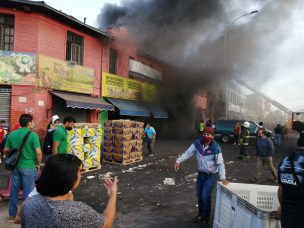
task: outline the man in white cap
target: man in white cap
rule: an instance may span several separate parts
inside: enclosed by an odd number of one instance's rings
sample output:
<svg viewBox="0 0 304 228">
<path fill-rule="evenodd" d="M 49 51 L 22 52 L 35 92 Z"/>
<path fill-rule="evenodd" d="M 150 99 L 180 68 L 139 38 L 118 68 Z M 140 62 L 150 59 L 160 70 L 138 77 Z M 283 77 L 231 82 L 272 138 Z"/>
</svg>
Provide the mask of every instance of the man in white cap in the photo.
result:
<svg viewBox="0 0 304 228">
<path fill-rule="evenodd" d="M 52 131 L 55 130 L 60 123 L 60 119 L 58 115 L 54 115 L 53 117 L 52 115 L 51 121 L 48 126 L 47 129 L 48 131 Z"/>
<path fill-rule="evenodd" d="M 43 154 L 45 155 L 45 159 L 49 154 L 50 156 L 52 154 L 53 144 L 53 133 L 56 129 L 60 123 L 60 119 L 58 115 L 53 115 L 55 116 L 52 116 L 51 120 L 47 128 L 47 133 L 44 140 L 43 149 Z"/>
</svg>

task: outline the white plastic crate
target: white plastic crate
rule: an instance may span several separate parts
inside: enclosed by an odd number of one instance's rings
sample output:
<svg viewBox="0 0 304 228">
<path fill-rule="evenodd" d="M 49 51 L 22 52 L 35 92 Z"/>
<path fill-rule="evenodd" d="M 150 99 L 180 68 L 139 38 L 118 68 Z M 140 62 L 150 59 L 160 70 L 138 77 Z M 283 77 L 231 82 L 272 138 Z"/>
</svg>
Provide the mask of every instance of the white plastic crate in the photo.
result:
<svg viewBox="0 0 304 228">
<path fill-rule="evenodd" d="M 275 213 L 279 205 L 279 202 L 277 196 L 277 192 L 278 186 L 273 186 L 249 184 L 231 183 L 225 186 L 218 182 L 217 187 L 216 203 L 213 228 L 281 228 L 279 220 L 275 219 Z"/>
</svg>

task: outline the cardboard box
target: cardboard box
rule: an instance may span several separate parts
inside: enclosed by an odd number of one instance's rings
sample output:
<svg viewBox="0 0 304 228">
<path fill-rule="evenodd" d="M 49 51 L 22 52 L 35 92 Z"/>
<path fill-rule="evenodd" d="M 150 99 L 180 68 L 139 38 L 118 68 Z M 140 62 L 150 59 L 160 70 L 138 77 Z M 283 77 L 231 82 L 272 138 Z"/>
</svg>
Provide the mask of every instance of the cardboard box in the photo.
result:
<svg viewBox="0 0 304 228">
<path fill-rule="evenodd" d="M 121 154 L 129 154 L 131 152 L 132 148 L 130 145 L 128 148 L 124 148 L 116 147 L 114 149 L 114 153 Z"/>
<path fill-rule="evenodd" d="M 112 159 L 112 153 L 103 153 L 103 158 L 108 161 L 111 161 Z"/>
<path fill-rule="evenodd" d="M 107 133 L 104 135 L 104 139 L 107 140 L 113 140 L 114 136 L 114 134 L 112 133 Z"/>
<path fill-rule="evenodd" d="M 105 127 L 104 130 L 105 135 L 107 133 L 113 133 L 113 128 L 111 127 Z"/>
<path fill-rule="evenodd" d="M 107 120 L 104 122 L 104 126 L 107 127 L 112 127 L 113 123 L 111 120 Z"/>
<path fill-rule="evenodd" d="M 131 133 L 129 134 L 115 134 L 114 137 L 114 141 L 123 141 L 127 140 L 128 141 L 132 139 L 132 134 Z"/>
<path fill-rule="evenodd" d="M 136 127 L 139 128 L 143 128 L 144 127 L 144 123 L 142 122 L 136 122 Z"/>
<path fill-rule="evenodd" d="M 114 127 L 118 127 L 122 128 L 123 126 L 123 128 L 127 127 L 127 128 L 131 127 L 132 123 L 132 121 L 128 120 L 114 120 L 113 123 Z"/>
<path fill-rule="evenodd" d="M 104 142 L 104 146 L 107 147 L 108 147 L 113 145 L 113 141 L 111 140 L 106 140 L 105 138 Z"/>
<path fill-rule="evenodd" d="M 112 157 L 113 157 L 115 161 L 121 162 L 125 160 L 127 160 L 131 157 L 130 156 L 129 154 L 121 154 L 113 153 Z"/>
</svg>

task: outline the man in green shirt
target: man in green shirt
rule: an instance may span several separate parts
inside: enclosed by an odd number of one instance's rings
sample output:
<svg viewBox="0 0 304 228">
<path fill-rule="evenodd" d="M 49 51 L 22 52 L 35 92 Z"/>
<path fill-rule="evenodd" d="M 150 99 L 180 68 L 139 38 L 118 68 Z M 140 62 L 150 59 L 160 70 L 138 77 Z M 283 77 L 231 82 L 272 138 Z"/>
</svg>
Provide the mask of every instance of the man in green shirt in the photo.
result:
<svg viewBox="0 0 304 228">
<path fill-rule="evenodd" d="M 56 154 L 67 153 L 67 133 L 66 131 L 72 130 L 76 121 L 73 117 L 69 116 L 68 116 L 63 119 L 63 125 L 58 126 L 56 130 L 54 131 L 53 136 L 53 152 L 54 156 Z"/>
<path fill-rule="evenodd" d="M 17 213 L 17 201 L 20 188 L 23 187 L 23 200 L 25 200 L 28 195 L 34 188 L 38 170 L 42 159 L 42 155 L 39 138 L 37 134 L 33 132 L 31 132 L 28 138 L 20 155 L 16 168 L 11 175 L 12 187 L 10 195 L 9 208 L 9 221 L 13 221 Z M 34 126 L 33 117 L 29 114 L 22 114 L 19 119 L 20 128 L 10 133 L 7 139 L 5 146 L 4 153 L 8 154 L 14 149 L 19 149 L 22 143 L 25 136 Z"/>
</svg>

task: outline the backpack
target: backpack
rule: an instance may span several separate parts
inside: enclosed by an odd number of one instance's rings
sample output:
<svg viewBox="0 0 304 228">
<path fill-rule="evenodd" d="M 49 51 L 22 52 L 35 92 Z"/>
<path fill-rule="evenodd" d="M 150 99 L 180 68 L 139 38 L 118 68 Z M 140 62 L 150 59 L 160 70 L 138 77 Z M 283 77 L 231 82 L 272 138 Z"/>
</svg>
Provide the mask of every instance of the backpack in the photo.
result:
<svg viewBox="0 0 304 228">
<path fill-rule="evenodd" d="M 52 154 L 53 146 L 53 132 L 55 131 L 49 131 L 46 135 L 44 141 L 43 148 L 43 152 L 45 155 L 49 155 Z"/>
</svg>

